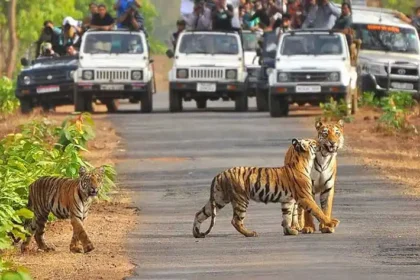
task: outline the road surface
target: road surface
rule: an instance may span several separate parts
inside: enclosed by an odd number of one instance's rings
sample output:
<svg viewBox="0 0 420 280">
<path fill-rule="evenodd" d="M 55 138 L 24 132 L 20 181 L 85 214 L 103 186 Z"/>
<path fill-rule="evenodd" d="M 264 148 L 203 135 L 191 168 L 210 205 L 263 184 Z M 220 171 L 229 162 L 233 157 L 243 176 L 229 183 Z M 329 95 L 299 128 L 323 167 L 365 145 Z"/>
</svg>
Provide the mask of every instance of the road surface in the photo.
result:
<svg viewBox="0 0 420 280">
<path fill-rule="evenodd" d="M 238 113 L 232 111 L 233 102 L 213 102 L 208 105 L 219 109 L 198 111 L 191 101 L 186 113 L 168 114 L 168 94 L 156 94 L 154 101 L 156 111 L 152 114 L 140 114 L 128 111 L 110 116 L 124 140 L 124 152 L 120 153 L 126 160 L 116 166 L 125 187 L 135 192 L 133 203 L 140 208 L 139 226 L 129 236 L 127 247 L 137 268 L 130 279 L 350 279 L 420 279 L 420 200 L 402 196 L 401 186 L 393 185 L 357 163 L 346 150 L 339 155 L 338 179 L 333 213 L 341 222 L 335 234 L 321 234 L 290 236 L 282 236 L 280 205 L 250 204 L 245 222 L 249 229 L 256 230 L 260 236 L 256 238 L 245 238 L 231 226 L 232 209 L 228 205 L 218 214 L 214 230 L 204 239 L 193 239 L 192 232 L 193 216 L 208 201 L 211 180 L 218 172 L 233 166 L 283 166 L 284 154 L 293 137 L 315 137 L 314 128 L 304 123 L 305 116 L 274 119 L 263 113 L 256 112 Z M 123 110 L 137 110 L 139 105 L 123 105 Z M 255 100 L 251 99 L 250 106 L 255 107 Z M 207 222 L 202 225 L 202 229 L 207 230 Z"/>
</svg>

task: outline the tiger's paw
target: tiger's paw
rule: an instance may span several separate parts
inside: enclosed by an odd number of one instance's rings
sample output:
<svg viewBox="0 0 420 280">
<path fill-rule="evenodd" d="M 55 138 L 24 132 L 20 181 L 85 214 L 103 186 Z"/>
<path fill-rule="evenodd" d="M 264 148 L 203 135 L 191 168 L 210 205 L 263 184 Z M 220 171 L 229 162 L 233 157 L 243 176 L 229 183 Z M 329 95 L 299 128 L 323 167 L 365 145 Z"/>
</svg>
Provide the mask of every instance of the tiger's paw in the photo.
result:
<svg viewBox="0 0 420 280">
<path fill-rule="evenodd" d="M 332 218 L 331 218 L 330 222 L 325 224 L 325 228 L 326 227 L 334 228 L 338 226 L 340 222 L 338 219 Z"/>
<path fill-rule="evenodd" d="M 283 229 L 284 233 L 284 235 L 298 235 L 299 233 L 300 232 L 296 229 L 284 227 Z"/>
<path fill-rule="evenodd" d="M 334 233 L 335 231 L 335 229 L 331 227 L 323 226 L 325 227 L 320 228 L 321 233 Z"/>
<path fill-rule="evenodd" d="M 313 227 L 305 227 L 302 229 L 302 233 L 305 234 L 311 234 L 315 232 L 315 228 Z"/>
<path fill-rule="evenodd" d="M 83 248 L 80 246 L 71 246 L 70 249 L 71 252 L 74 253 L 81 253 L 83 252 Z"/>
<path fill-rule="evenodd" d="M 95 249 L 92 243 L 88 243 L 84 248 L 83 251 L 84 249 L 84 253 L 88 253 L 94 250 Z"/>
<path fill-rule="evenodd" d="M 193 234 L 193 236 L 196 238 L 205 238 L 205 234 L 200 232 L 196 233 L 195 231 Z"/>
</svg>

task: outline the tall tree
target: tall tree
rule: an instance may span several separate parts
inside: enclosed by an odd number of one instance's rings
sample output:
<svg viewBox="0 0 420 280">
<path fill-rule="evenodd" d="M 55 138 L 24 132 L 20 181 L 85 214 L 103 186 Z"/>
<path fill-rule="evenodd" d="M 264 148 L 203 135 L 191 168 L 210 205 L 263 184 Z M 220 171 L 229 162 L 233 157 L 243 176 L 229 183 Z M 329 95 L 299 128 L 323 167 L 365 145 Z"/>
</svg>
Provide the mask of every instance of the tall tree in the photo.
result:
<svg viewBox="0 0 420 280">
<path fill-rule="evenodd" d="M 6 61 L 6 75 L 8 78 L 12 78 L 15 69 L 16 63 L 16 57 L 18 50 L 18 41 L 16 27 L 16 4 L 17 0 L 10 0 L 8 4 L 8 31 L 9 35 L 8 46 L 8 51 Z"/>
</svg>

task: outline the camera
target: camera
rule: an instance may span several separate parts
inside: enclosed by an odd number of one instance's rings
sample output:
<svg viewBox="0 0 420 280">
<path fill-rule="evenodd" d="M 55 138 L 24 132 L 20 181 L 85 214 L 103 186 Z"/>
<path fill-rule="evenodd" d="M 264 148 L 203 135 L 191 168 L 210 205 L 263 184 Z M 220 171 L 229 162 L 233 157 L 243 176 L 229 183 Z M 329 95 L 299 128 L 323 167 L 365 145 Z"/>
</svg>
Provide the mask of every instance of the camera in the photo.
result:
<svg viewBox="0 0 420 280">
<path fill-rule="evenodd" d="M 43 33 L 47 35 L 52 35 L 53 33 L 53 31 L 51 27 L 49 26 L 45 26 L 47 27 L 44 27 Z"/>
</svg>

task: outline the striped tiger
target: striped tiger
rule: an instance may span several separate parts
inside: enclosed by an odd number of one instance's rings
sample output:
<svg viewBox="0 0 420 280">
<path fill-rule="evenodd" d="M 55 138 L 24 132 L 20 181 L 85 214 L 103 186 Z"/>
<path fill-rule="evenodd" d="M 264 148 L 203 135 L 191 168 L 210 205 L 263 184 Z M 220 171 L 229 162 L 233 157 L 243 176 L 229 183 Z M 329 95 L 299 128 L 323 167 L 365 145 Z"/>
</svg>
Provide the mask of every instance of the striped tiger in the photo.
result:
<svg viewBox="0 0 420 280">
<path fill-rule="evenodd" d="M 323 213 L 328 217 L 331 217 L 337 170 L 337 163 L 336 159 L 337 151 L 343 147 L 344 143 L 344 122 L 341 120 L 335 123 L 325 124 L 318 121 L 315 125 L 318 135 L 318 140 L 320 144 L 321 148 L 316 154 L 315 163 L 312 169 L 311 176 L 313 187 L 313 197 L 316 194 L 320 194 L 320 202 Z M 315 226 L 310 213 L 304 212 L 302 207 L 298 207 L 295 203 L 292 220 L 292 229 L 300 230 L 305 234 L 309 234 L 315 232 Z M 323 233 L 334 233 L 334 228 L 328 226 L 321 222 L 318 229 Z M 289 149 L 285 157 L 285 165 L 293 161 L 293 149 Z"/>
<path fill-rule="evenodd" d="M 289 164 L 282 167 L 273 168 L 255 167 L 235 167 L 224 171 L 215 176 L 211 184 L 210 199 L 202 209 L 196 213 L 193 228 L 193 236 L 196 238 L 203 238 L 209 234 L 215 223 L 215 219 L 217 212 L 230 202 L 233 208 L 234 214 L 231 222 L 237 231 L 247 237 L 252 237 L 257 236 L 257 232 L 246 229 L 243 222 L 245 218 L 246 212 L 250 199 L 259 202 L 270 203 L 284 203 L 282 213 L 285 220 L 282 224 L 284 232 L 288 234 L 298 234 L 297 230 L 291 229 L 291 210 L 296 201 L 319 220 L 330 227 L 335 227 L 339 224 L 338 220 L 325 216 L 314 200 L 311 193 L 312 187 L 310 176 L 310 172 L 314 163 L 316 151 L 319 150 L 319 144 L 316 140 L 308 139 L 301 140 L 292 139 L 292 153 L 293 155 Z M 211 221 L 209 229 L 205 233 L 200 232 L 201 223 L 204 221 L 211 216 Z"/>
<path fill-rule="evenodd" d="M 73 228 L 73 236 L 70 245 L 70 251 L 76 253 L 82 253 L 81 241 L 84 253 L 92 251 L 94 247 L 87 234 L 84 228 L 83 223 L 87 217 L 92 198 L 97 195 L 103 182 L 104 172 L 104 167 L 97 168 L 89 172 L 83 166 L 79 170 L 79 178 L 75 179 L 55 177 L 41 177 L 29 186 L 28 208 L 34 212 L 34 217 L 25 227 L 30 234 L 23 243 L 21 247 L 22 251 L 25 251 L 30 243 L 33 235 L 40 250 L 49 251 L 55 251 L 54 245 L 47 245 L 44 239 L 45 226 L 50 211 L 59 219 L 71 219 L 71 224 Z"/>
</svg>

